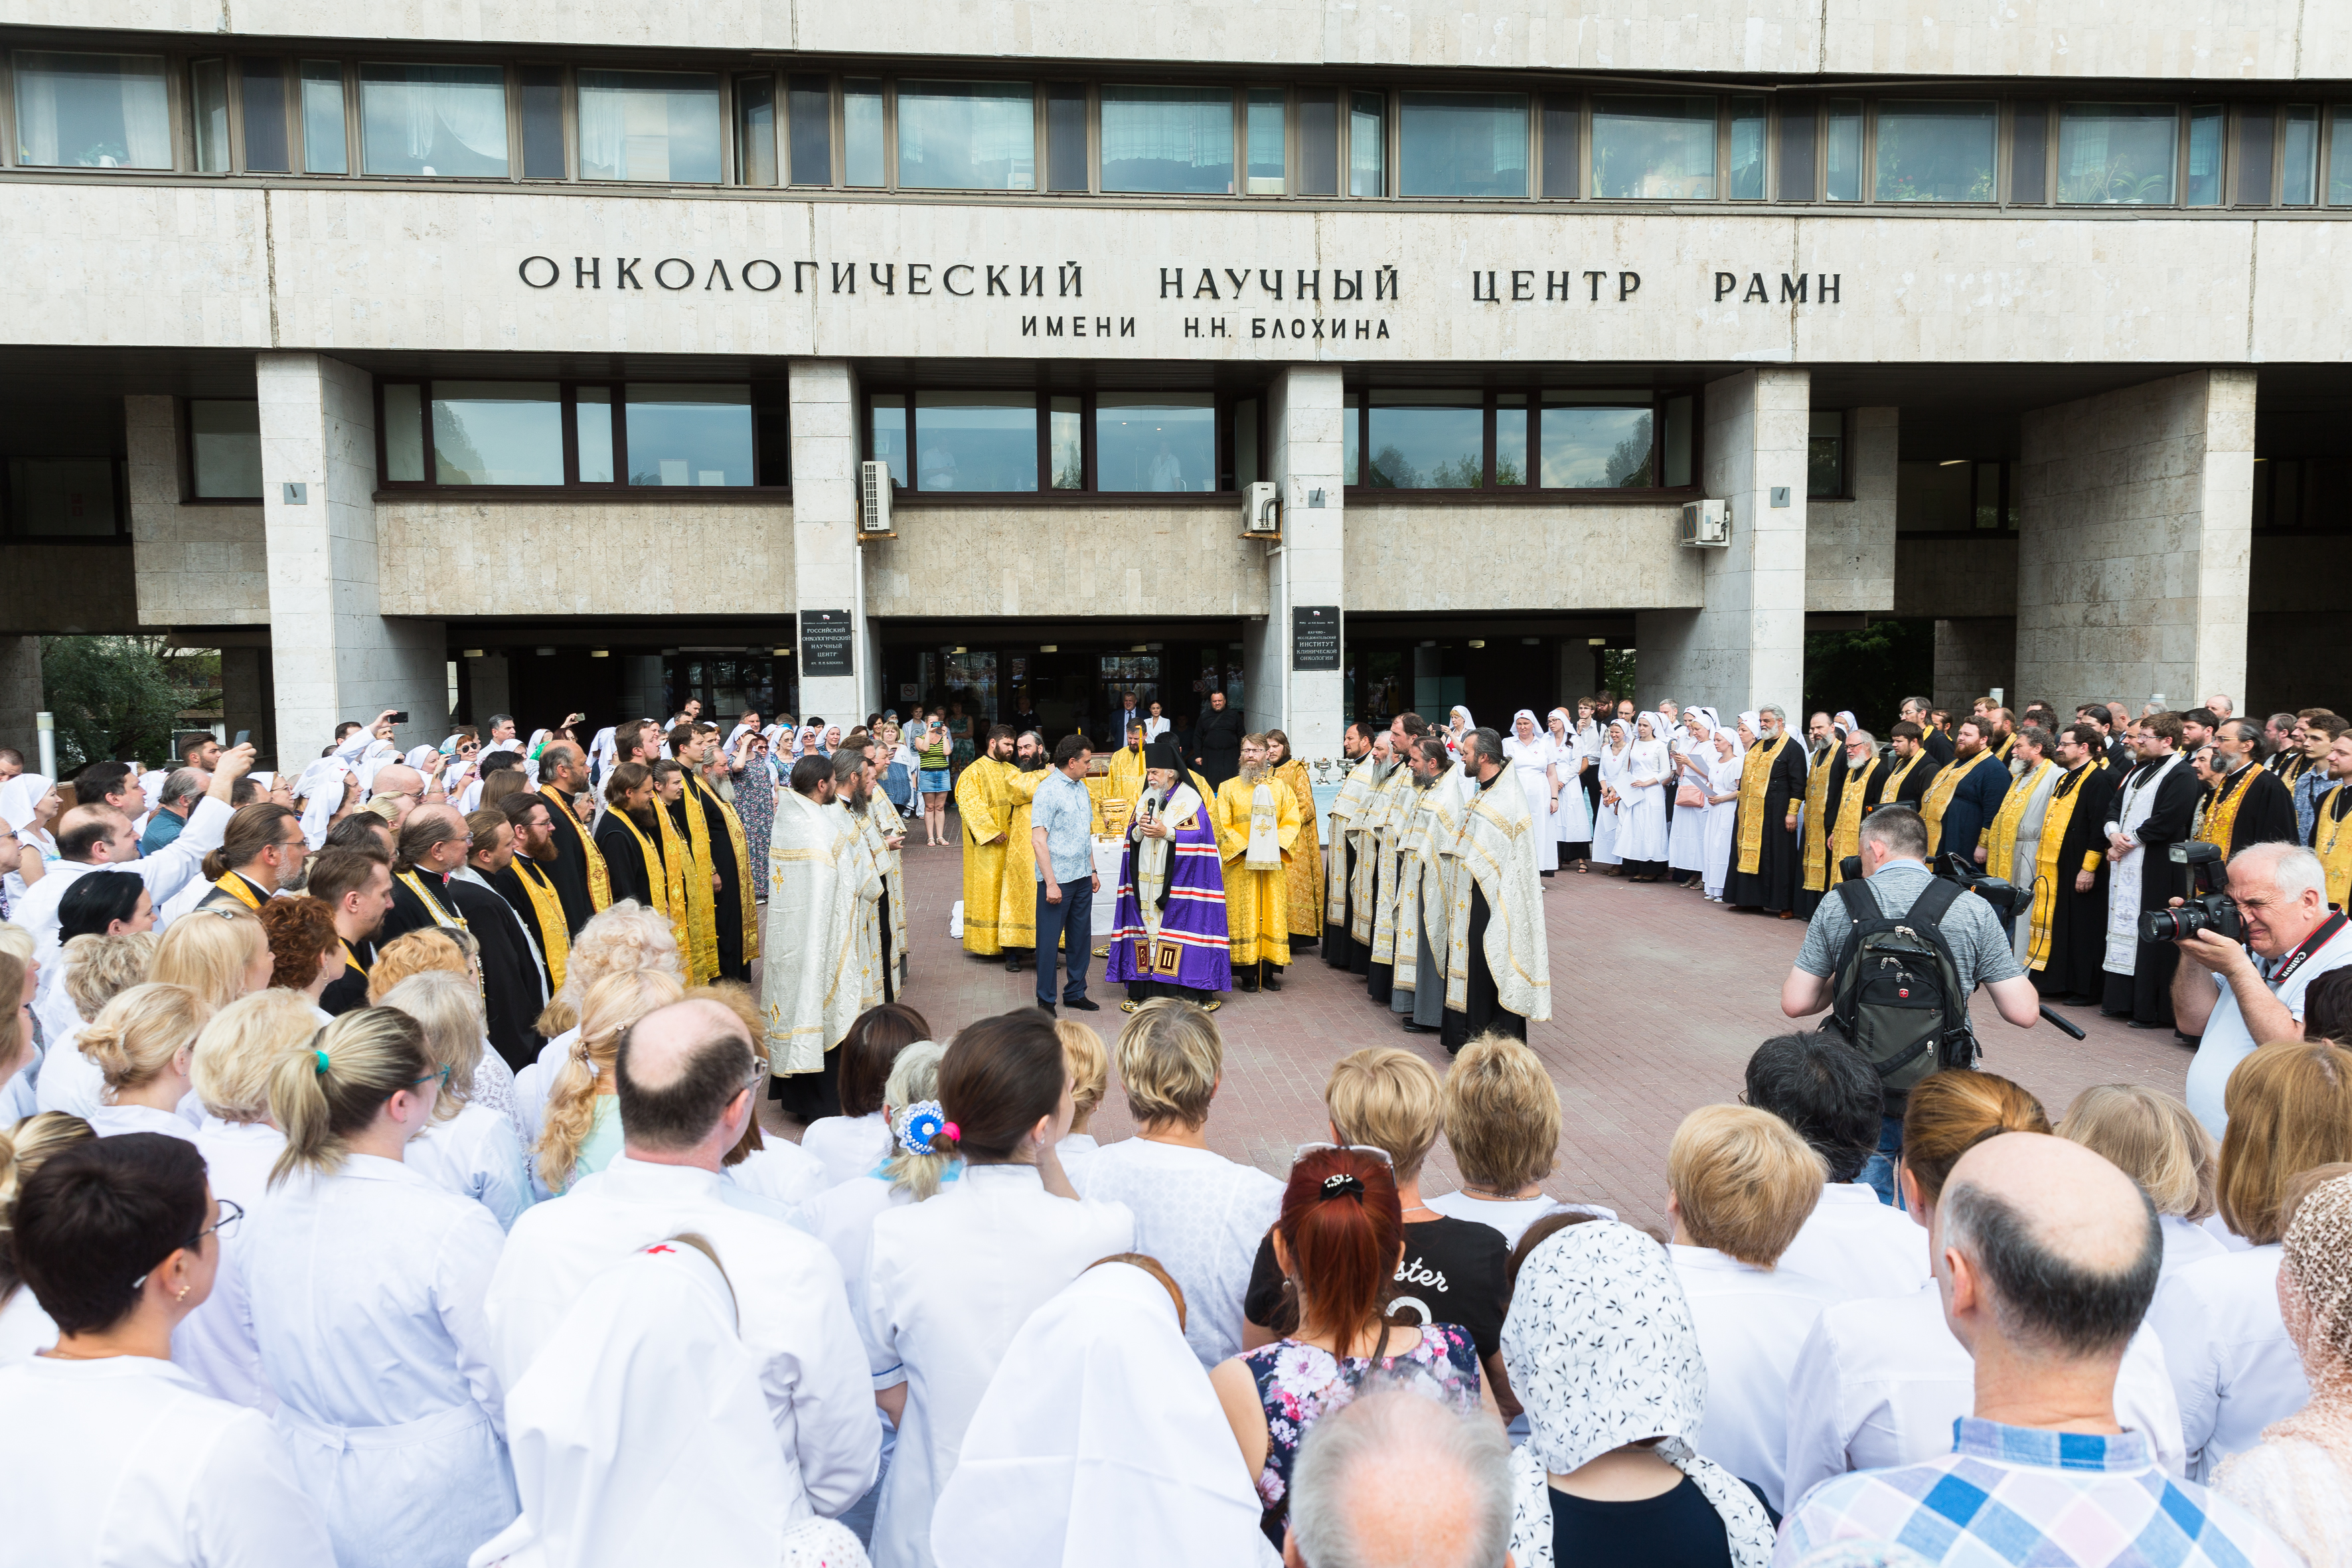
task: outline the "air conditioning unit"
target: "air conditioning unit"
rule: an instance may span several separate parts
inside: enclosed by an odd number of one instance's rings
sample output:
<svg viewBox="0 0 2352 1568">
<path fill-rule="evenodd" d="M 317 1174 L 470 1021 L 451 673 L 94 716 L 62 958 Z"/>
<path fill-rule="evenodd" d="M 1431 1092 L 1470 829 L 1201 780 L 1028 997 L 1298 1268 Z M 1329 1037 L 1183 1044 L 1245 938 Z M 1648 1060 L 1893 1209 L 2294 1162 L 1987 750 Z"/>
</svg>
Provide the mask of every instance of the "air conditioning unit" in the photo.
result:
<svg viewBox="0 0 2352 1568">
<path fill-rule="evenodd" d="M 1276 483 L 1257 480 L 1245 487 L 1243 536 L 1246 538 L 1277 540 L 1281 537 L 1279 489 Z"/>
<path fill-rule="evenodd" d="M 859 535 L 861 539 L 895 539 L 892 518 L 892 479 L 889 465 L 884 461 L 866 460 L 860 463 Z"/>
<path fill-rule="evenodd" d="M 1685 548 L 1727 547 L 1731 542 L 1732 524 L 1731 503 L 1726 500 L 1706 500 L 1684 504 L 1682 508 L 1678 543 Z"/>
</svg>

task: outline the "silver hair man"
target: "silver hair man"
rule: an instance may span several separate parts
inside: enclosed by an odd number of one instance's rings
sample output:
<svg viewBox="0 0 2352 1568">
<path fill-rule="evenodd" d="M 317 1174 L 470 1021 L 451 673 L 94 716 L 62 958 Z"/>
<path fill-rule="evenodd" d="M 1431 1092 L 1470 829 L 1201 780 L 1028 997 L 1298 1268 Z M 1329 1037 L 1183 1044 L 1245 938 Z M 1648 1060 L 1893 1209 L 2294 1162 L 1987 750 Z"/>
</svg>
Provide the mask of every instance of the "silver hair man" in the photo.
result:
<svg viewBox="0 0 2352 1568">
<path fill-rule="evenodd" d="M 1508 1552 L 1511 1514 L 1508 1443 L 1495 1418 L 1476 1412 L 1464 1414 L 1418 1393 L 1391 1389 L 1365 1393 L 1343 1409 L 1321 1418 L 1310 1428 L 1299 1451 L 1291 1489 L 1284 1561 L 1288 1568 L 1502 1568 Z"/>
</svg>

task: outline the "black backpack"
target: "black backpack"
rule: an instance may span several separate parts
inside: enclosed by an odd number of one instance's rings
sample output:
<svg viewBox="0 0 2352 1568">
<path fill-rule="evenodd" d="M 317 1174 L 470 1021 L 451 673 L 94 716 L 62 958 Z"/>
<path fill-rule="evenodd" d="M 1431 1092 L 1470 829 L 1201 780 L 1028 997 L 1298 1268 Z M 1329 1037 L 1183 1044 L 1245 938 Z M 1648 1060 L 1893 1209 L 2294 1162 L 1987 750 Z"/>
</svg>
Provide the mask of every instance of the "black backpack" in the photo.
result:
<svg viewBox="0 0 2352 1568">
<path fill-rule="evenodd" d="M 1850 879 L 1837 887 L 1852 924 L 1833 975 L 1832 1023 L 1877 1070 L 1887 1090 L 1903 1093 L 1939 1068 L 1974 1067 L 1977 1051 L 1967 1008 L 1968 991 L 1937 923 L 1963 890 L 1956 882 L 1936 878 L 1903 915 L 1886 915 L 1863 880 Z"/>
</svg>

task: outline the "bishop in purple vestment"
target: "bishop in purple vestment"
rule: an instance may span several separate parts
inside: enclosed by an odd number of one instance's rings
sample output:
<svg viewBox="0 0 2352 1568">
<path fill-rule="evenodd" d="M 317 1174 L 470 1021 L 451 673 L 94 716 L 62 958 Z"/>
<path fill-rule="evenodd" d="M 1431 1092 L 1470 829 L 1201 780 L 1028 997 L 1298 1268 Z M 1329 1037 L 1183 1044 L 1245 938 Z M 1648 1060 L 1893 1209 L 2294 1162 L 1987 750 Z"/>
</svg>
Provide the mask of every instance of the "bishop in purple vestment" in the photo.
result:
<svg viewBox="0 0 2352 1568">
<path fill-rule="evenodd" d="M 1171 996 L 1210 1005 L 1233 986 L 1222 864 L 1212 816 L 1172 743 L 1162 736 L 1147 749 L 1147 789 L 1128 830 L 1106 977 L 1128 984 L 1128 1011 L 1154 996 Z"/>
</svg>

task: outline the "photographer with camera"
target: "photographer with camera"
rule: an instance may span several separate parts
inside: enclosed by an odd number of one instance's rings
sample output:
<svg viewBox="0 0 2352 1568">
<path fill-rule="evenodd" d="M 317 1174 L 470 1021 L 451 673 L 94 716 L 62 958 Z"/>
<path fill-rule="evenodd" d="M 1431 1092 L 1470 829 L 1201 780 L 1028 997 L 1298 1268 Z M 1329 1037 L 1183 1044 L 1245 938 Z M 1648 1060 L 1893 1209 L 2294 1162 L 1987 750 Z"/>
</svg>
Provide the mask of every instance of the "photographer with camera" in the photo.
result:
<svg viewBox="0 0 2352 1568">
<path fill-rule="evenodd" d="M 1992 903 L 1929 871 L 1927 826 L 1917 810 L 1885 805 L 1864 818 L 1860 831 L 1861 881 L 1844 881 L 1815 911 L 1780 998 L 1783 1014 L 1796 1019 L 1833 1008 L 1830 1022 L 1878 1071 L 1885 1093 L 1878 1150 L 1862 1175 L 1890 1205 L 1908 1089 L 1936 1069 L 1973 1067 L 1977 1052 L 1968 1016 L 1968 998 L 1982 985 L 2006 1023 L 2031 1028 L 2040 1018 L 2039 994 L 2015 958 Z"/>
<path fill-rule="evenodd" d="M 2173 898 L 2168 909 L 2147 915 L 2143 935 L 2151 941 L 2170 938 L 2182 958 L 2173 979 L 2172 1002 L 2179 1030 L 2202 1038 L 2189 1070 L 2185 1096 L 2189 1107 L 2218 1141 L 2226 1131 L 2225 1091 L 2231 1071 L 2261 1044 L 2302 1038 L 2303 996 L 2316 976 L 2352 963 L 2352 938 L 2346 938 L 2346 917 L 2326 906 L 2324 867 L 2313 852 L 2290 843 L 2266 842 L 2244 849 L 2227 861 L 2227 893 Z M 2177 845 L 2173 852 L 2189 870 L 2213 858 L 2210 845 Z"/>
</svg>

